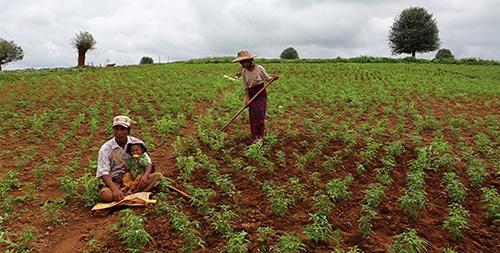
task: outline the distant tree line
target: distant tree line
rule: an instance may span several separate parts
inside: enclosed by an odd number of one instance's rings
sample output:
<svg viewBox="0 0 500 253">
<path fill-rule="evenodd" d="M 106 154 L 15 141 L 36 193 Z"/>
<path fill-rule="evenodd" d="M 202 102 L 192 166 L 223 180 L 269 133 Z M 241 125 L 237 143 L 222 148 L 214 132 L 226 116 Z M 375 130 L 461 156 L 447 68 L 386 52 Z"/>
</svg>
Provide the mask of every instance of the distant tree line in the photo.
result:
<svg viewBox="0 0 500 253">
<path fill-rule="evenodd" d="M 413 63 L 432 64 L 436 63 L 441 64 L 445 63 L 449 64 L 470 65 L 500 65 L 500 61 L 479 59 L 480 58 L 470 58 L 454 59 L 450 58 L 438 59 L 421 59 L 410 57 L 398 58 L 382 57 L 360 56 L 359 57 L 343 58 L 339 57 L 335 58 L 306 58 L 290 60 L 289 59 L 263 58 L 257 58 L 254 60 L 258 63 L 335 63 Z M 231 63 L 234 58 L 233 56 L 222 56 L 220 57 L 211 57 L 192 59 L 184 61 L 178 61 L 175 63 L 209 64 L 210 63 Z"/>
<path fill-rule="evenodd" d="M 457 60 L 449 49 L 445 48 L 441 48 L 437 53 L 434 60 L 415 59 L 416 53 L 421 53 L 432 52 L 440 47 L 439 31 L 436 20 L 424 7 L 410 7 L 402 10 L 400 14 L 396 17 L 388 35 L 389 45 L 393 55 L 406 54 L 412 55 L 408 58 L 397 59 L 382 57 L 371 57 L 365 56 L 350 58 L 318 59 L 305 59 L 299 60 L 299 53 L 293 47 L 289 47 L 282 51 L 280 55 L 280 60 L 276 59 L 260 60 L 268 62 L 280 62 L 281 60 L 303 62 L 358 62 L 362 63 L 381 62 L 411 62 L 432 63 L 436 62 L 441 63 L 464 64 L 493 64 L 498 65 L 498 61 L 483 60 L 472 58 L 461 59 Z M 81 67 L 85 66 L 86 53 L 90 50 L 95 49 L 96 41 L 92 35 L 86 31 L 79 31 L 71 41 L 71 45 L 77 50 L 78 56 L 77 66 Z M 0 72 L 2 65 L 15 61 L 22 60 L 24 56 L 22 48 L 12 41 L 8 41 L 0 38 Z M 227 57 L 213 57 L 198 59 L 192 59 L 184 62 L 193 63 L 222 63 L 231 62 L 233 58 L 231 55 Z M 140 64 L 153 64 L 153 58 L 145 56 L 140 59 Z"/>
</svg>

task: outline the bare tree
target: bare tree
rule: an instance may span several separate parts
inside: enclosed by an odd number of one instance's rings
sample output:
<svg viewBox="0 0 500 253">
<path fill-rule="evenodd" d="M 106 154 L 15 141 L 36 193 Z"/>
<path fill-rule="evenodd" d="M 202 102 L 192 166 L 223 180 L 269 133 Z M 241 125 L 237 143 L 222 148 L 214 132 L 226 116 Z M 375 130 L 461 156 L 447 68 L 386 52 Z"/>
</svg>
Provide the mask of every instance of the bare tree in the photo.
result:
<svg viewBox="0 0 500 253">
<path fill-rule="evenodd" d="M 87 51 L 95 49 L 96 42 L 93 37 L 89 32 L 85 31 L 80 31 L 80 32 L 76 34 L 74 38 L 71 41 L 72 46 L 77 49 L 78 53 L 78 67 L 84 66 L 85 64 L 85 59 Z"/>
</svg>

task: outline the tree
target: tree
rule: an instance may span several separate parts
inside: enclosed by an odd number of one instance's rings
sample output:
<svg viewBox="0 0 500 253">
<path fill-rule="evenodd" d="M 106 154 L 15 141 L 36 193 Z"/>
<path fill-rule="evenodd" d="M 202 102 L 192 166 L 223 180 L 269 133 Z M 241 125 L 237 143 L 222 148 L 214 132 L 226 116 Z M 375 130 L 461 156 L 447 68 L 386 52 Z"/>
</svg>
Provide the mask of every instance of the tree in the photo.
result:
<svg viewBox="0 0 500 253">
<path fill-rule="evenodd" d="M 71 43 L 78 51 L 78 67 L 84 66 L 85 64 L 85 56 L 87 51 L 95 49 L 96 42 L 93 37 L 89 32 L 85 31 L 80 31 L 80 32 L 76 34 L 74 38 L 72 39 Z"/>
<path fill-rule="evenodd" d="M 153 64 L 154 62 L 152 58 L 147 56 L 143 56 L 140 61 L 140 64 Z"/>
<path fill-rule="evenodd" d="M 411 54 L 414 59 L 415 57 L 415 52 L 428 52 L 433 51 L 439 48 L 440 43 L 438 34 L 439 32 L 436 22 L 432 15 L 427 12 L 423 7 L 411 7 L 410 8 L 404 9 L 395 20 L 389 33 L 389 45 L 393 54 Z"/>
<path fill-rule="evenodd" d="M 436 53 L 435 59 L 454 59 L 454 56 L 449 49 L 443 48 Z"/>
<path fill-rule="evenodd" d="M 8 41 L 1 38 L 0 39 L 0 71 L 2 70 L 1 65 L 9 63 L 15 61 L 22 60 L 24 55 L 23 56 L 23 51 L 21 47 L 15 44 L 14 41 Z"/>
<path fill-rule="evenodd" d="M 293 47 L 289 47 L 282 52 L 280 56 L 281 59 L 299 59 L 299 57 L 298 53 Z"/>
</svg>

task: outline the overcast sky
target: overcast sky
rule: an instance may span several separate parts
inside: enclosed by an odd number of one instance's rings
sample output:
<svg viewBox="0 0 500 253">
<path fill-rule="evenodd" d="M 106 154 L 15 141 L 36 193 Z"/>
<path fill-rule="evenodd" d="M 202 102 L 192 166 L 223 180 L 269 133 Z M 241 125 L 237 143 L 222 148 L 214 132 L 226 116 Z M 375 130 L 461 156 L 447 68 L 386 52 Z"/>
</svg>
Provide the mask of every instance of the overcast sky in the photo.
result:
<svg viewBox="0 0 500 253">
<path fill-rule="evenodd" d="M 5 69 L 76 66 L 78 53 L 69 43 L 79 30 L 89 31 L 97 42 L 96 49 L 87 53 L 87 62 L 104 65 L 108 60 L 119 65 L 137 64 L 142 56 L 151 56 L 157 63 L 159 55 L 162 62 L 212 56 L 235 55 L 238 50 L 247 49 L 262 57 L 278 58 L 283 49 L 292 46 L 297 50 L 301 58 L 353 57 L 363 55 L 392 57 L 387 41 L 388 32 L 394 20 L 403 9 L 413 6 L 425 7 L 437 20 L 442 47 L 449 48 L 457 58 L 474 57 L 500 60 L 500 0 L 442 0 L 438 1 L 374 0 L 238 0 L 161 0 L 0 0 L 0 38 L 14 41 L 24 49 L 24 60 L 1 66 Z M 416 55 L 417 57 L 432 58 L 434 53 Z"/>
</svg>

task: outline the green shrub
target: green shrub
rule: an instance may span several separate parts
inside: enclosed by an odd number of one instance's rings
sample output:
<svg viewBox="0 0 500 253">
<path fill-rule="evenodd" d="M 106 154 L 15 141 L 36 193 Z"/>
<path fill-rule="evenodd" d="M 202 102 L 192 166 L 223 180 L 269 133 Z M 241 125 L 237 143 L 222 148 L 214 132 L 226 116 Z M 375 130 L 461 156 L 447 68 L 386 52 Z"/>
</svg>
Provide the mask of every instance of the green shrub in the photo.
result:
<svg viewBox="0 0 500 253">
<path fill-rule="evenodd" d="M 449 49 L 444 48 L 440 48 L 442 49 L 439 49 L 435 56 L 435 59 L 438 60 L 443 60 L 448 59 L 453 60 L 454 58 L 454 56 Z"/>
<path fill-rule="evenodd" d="M 153 64 L 154 62 L 152 58 L 148 56 L 143 56 L 140 60 L 140 64 Z"/>
</svg>

